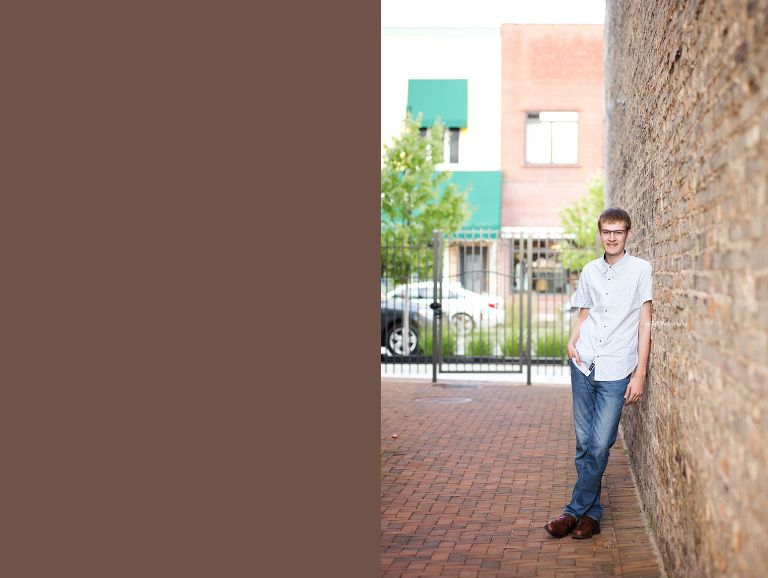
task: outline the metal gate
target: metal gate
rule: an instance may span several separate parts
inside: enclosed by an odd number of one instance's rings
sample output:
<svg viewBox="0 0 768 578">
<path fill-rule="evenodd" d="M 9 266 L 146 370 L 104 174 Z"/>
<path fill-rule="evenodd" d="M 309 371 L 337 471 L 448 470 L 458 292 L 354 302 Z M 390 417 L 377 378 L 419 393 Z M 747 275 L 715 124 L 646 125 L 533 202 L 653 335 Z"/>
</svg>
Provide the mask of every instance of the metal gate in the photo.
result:
<svg viewBox="0 0 768 578">
<path fill-rule="evenodd" d="M 435 301 L 434 310 L 438 313 L 432 339 L 439 343 L 433 352 L 434 363 L 441 373 L 488 373 L 497 372 L 522 373 L 524 364 L 530 366 L 530 346 L 525 337 L 523 302 L 516 287 L 514 270 L 510 269 L 508 255 L 496 232 L 489 230 L 480 230 L 461 233 L 447 240 L 440 230 L 434 233 L 434 243 L 436 247 L 437 265 L 434 269 Z"/>
<path fill-rule="evenodd" d="M 431 372 L 433 383 L 439 373 L 524 373 L 530 385 L 532 366 L 545 366 L 560 372 L 567 370 L 567 343 L 577 310 L 570 307 L 569 300 L 583 265 L 600 255 L 595 247 L 580 248 L 571 240 L 530 231 L 502 236 L 498 230 L 472 229 L 447 237 L 440 231 L 434 231 L 431 238 L 421 239 L 393 235 L 382 237 L 382 369 L 392 373 Z"/>
</svg>

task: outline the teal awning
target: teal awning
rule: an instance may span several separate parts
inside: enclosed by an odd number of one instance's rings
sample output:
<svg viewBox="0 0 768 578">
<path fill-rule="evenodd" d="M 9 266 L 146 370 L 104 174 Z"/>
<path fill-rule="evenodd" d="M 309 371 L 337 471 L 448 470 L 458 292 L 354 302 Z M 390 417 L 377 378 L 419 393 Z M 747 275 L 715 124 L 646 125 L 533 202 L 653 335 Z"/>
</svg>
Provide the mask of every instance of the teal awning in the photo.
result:
<svg viewBox="0 0 768 578">
<path fill-rule="evenodd" d="M 467 127 L 467 91 L 468 83 L 467 79 L 410 79 L 408 87 L 408 100 L 407 109 L 415 119 L 421 111 L 422 115 L 422 127 L 431 127 L 438 115 L 447 128 L 460 128 Z"/>
<path fill-rule="evenodd" d="M 459 190 L 462 191 L 471 186 L 468 196 L 469 205 L 478 207 L 463 228 L 465 229 L 482 228 L 500 229 L 501 221 L 502 175 L 501 171 L 453 171 L 450 183 L 458 185 Z"/>
<path fill-rule="evenodd" d="M 490 229 L 498 231 L 501 226 L 502 171 L 453 171 L 449 184 L 457 184 L 459 191 L 463 191 L 470 187 L 467 200 L 470 205 L 477 208 L 468 221 L 462 225 L 461 229 L 470 229 L 477 228 Z M 387 222 L 382 213 L 382 224 Z"/>
</svg>

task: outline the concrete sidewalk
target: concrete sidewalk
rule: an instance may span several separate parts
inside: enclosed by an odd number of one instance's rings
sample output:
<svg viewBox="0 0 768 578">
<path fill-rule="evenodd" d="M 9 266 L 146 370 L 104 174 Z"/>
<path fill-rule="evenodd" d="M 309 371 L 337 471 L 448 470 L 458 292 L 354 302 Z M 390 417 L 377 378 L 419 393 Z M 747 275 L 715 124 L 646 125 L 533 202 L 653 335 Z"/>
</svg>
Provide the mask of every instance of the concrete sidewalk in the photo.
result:
<svg viewBox="0 0 768 578">
<path fill-rule="evenodd" d="M 605 512 L 601 522 L 602 533 L 588 540 L 554 539 L 542 528 L 548 520 L 561 514 L 577 477 L 572 457 L 575 446 L 570 389 L 554 385 L 531 386 L 472 382 L 442 381 L 435 385 L 426 380 L 381 378 L 382 502 L 381 576 L 664 576 L 642 519 L 621 437 L 613 448 L 605 474 L 601 499 Z"/>
<path fill-rule="evenodd" d="M 525 385 L 527 381 L 527 370 L 525 367 L 522 373 L 496 372 L 489 371 L 472 373 L 452 373 L 446 372 L 438 374 L 438 381 L 442 382 L 467 381 L 473 381 L 491 382 L 506 385 L 516 384 Z M 428 364 L 414 364 L 401 366 L 381 363 L 381 378 L 385 379 L 432 380 L 432 366 Z M 556 385 L 567 386 L 570 390 L 570 366 L 533 366 L 531 374 L 531 380 L 533 384 L 544 385 Z"/>
</svg>

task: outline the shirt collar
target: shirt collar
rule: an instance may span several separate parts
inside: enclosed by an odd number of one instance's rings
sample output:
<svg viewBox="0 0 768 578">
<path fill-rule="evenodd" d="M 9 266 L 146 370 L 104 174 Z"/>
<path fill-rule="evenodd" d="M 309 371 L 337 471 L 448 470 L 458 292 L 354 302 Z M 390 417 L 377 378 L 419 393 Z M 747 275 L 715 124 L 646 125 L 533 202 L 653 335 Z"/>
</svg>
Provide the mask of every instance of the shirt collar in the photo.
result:
<svg viewBox="0 0 768 578">
<path fill-rule="evenodd" d="M 603 258 L 599 260 L 601 272 L 605 273 L 609 270 L 609 266 L 614 272 L 621 272 L 628 262 L 630 253 L 625 249 L 624 254 L 620 260 L 612 266 L 609 265 L 605 259 L 605 251 L 603 255 Z"/>
</svg>

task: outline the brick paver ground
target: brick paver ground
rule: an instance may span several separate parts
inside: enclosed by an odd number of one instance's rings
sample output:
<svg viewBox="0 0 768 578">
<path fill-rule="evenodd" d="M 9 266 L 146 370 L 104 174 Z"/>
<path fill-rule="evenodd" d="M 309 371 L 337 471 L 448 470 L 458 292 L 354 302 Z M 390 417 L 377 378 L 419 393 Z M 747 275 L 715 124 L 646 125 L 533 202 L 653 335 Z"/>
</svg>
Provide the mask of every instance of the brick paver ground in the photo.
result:
<svg viewBox="0 0 768 578">
<path fill-rule="evenodd" d="M 381 576 L 606 576 L 663 576 L 642 519 L 621 437 L 612 450 L 602 486 L 601 502 L 605 510 L 601 523 L 602 533 L 587 540 L 550 538 L 543 527 L 548 520 L 561 514 L 576 480 L 573 452 L 575 447 L 570 387 L 535 386 L 445 382 L 435 385 L 428 381 L 381 378 L 382 491 L 381 496 Z M 456 398 L 472 399 L 465 403 Z"/>
</svg>

